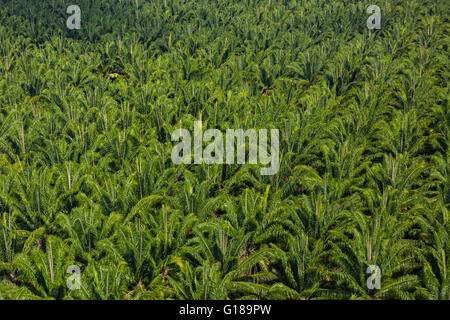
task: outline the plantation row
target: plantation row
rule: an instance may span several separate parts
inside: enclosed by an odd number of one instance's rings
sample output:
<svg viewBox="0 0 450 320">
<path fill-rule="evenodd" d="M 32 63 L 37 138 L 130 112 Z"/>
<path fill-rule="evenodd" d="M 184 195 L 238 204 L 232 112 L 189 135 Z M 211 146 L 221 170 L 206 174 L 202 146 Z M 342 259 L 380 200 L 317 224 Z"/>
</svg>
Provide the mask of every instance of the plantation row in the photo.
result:
<svg viewBox="0 0 450 320">
<path fill-rule="evenodd" d="M 67 0 L 0 0 L 0 299 L 450 299 L 449 142 L 449 2 L 444 0 L 329 1 L 325 0 L 167 0 L 145 1 Z M 273 175 L 260 175 L 262 164 L 176 164 L 171 160 L 172 134 L 178 127 L 193 130 L 195 121 L 203 122 L 203 129 L 279 129 L 279 170 Z M 82 9 L 81 30 L 66 29 L 67 7 L 76 4 Z M 381 30 L 367 30 L 367 8 L 374 3 L 382 9 Z M 381 272 L 380 288 L 369 286 L 367 280 L 375 265 Z"/>
</svg>

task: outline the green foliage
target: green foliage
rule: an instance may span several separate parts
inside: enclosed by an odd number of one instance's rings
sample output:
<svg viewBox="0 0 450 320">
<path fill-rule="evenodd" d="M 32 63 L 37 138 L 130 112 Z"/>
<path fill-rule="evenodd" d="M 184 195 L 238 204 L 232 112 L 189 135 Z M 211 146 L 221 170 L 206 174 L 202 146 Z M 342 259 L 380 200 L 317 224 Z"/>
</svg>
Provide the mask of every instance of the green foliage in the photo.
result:
<svg viewBox="0 0 450 320">
<path fill-rule="evenodd" d="M 448 80 L 449 1 L 423 1 L 389 0 L 378 3 L 382 11 L 382 30 L 366 30 L 368 1 L 286 0 L 172 0 L 66 1 L 0 0 L 0 221 L 0 299 L 450 299 L 450 188 L 450 124 Z M 205 128 L 279 128 L 281 170 L 274 176 L 259 176 L 259 165 L 173 165 L 171 134 L 178 127 L 191 128 L 196 119 L 202 119 Z M 67 6 L 78 3 L 82 10 L 82 29 L 66 30 Z M 380 290 L 367 289 L 367 266 L 378 265 L 382 273 Z M 69 290 L 67 268 L 73 264 L 81 268 L 81 289 Z"/>
</svg>

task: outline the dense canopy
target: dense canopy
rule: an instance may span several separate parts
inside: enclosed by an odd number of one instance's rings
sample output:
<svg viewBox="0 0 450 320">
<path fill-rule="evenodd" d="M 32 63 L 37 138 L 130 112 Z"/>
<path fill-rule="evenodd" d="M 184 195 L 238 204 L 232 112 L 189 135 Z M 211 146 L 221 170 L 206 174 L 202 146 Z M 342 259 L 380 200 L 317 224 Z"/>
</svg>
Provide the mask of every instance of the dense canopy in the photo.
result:
<svg viewBox="0 0 450 320">
<path fill-rule="evenodd" d="M 422 299 L 450 299 L 449 143 L 449 1 L 443 0 L 332 1 L 328 0 L 47 0 L 0 0 L 0 299 Z M 191 129 L 196 120 L 202 120 L 204 129 L 280 129 L 280 170 L 273 176 L 260 175 L 260 164 L 173 164 L 171 133 L 180 126 Z M 381 10 L 381 29 L 368 30 L 366 9 L 375 3 Z M 67 7 L 76 4 L 81 8 L 81 29 L 67 29 Z M 369 265 L 381 269 L 381 288 L 371 288 L 367 284 Z M 70 266 L 80 267 L 81 288 L 69 288 Z"/>
</svg>

